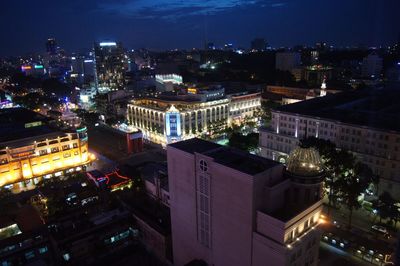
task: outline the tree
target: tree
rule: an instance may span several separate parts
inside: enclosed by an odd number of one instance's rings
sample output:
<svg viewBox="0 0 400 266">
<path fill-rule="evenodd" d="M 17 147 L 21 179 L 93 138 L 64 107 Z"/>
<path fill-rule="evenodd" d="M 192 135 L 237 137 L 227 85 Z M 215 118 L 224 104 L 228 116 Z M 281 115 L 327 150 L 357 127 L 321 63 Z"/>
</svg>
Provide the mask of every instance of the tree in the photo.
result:
<svg viewBox="0 0 400 266">
<path fill-rule="evenodd" d="M 272 119 L 272 114 L 271 110 L 279 106 L 280 106 L 280 104 L 272 101 L 270 100 L 265 100 L 267 101 L 262 101 L 261 106 L 261 111 L 262 109 L 261 116 L 261 120 L 264 125 L 264 126 L 268 126 L 270 123 Z"/>
<path fill-rule="evenodd" d="M 258 146 L 258 142 L 259 134 L 257 133 L 251 133 L 247 135 L 243 135 L 240 133 L 234 133 L 230 136 L 229 141 L 229 146 L 237 148 L 243 150 L 247 151 L 251 151 L 255 150 Z"/>
<path fill-rule="evenodd" d="M 339 195 L 349 210 L 349 214 L 348 227 L 350 228 L 352 223 L 352 219 L 353 211 L 360 208 L 361 204 L 359 200 L 360 195 L 367 189 L 371 181 L 372 176 L 372 172 L 368 166 L 360 162 L 356 162 L 356 158 L 349 151 L 343 151 L 352 156 L 348 156 L 348 158 L 351 158 L 347 165 L 351 167 L 342 170 L 338 179 L 339 187 Z"/>
<path fill-rule="evenodd" d="M 388 192 L 383 192 L 379 197 L 379 202 L 377 207 L 377 211 L 381 222 L 383 218 L 384 219 L 388 219 L 393 222 L 395 227 L 400 217 L 400 214 L 397 207 L 395 204 L 396 202 Z"/>
</svg>

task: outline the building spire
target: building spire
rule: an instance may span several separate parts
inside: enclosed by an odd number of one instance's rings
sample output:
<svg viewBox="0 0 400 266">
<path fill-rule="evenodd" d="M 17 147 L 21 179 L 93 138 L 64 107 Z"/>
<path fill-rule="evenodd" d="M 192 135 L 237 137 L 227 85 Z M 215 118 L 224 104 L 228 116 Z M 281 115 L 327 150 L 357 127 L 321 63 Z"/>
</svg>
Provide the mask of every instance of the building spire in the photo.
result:
<svg viewBox="0 0 400 266">
<path fill-rule="evenodd" d="M 326 82 L 326 76 L 324 76 L 321 86 L 320 94 L 321 98 L 322 96 L 326 96 L 326 87 L 327 89 Z"/>
</svg>

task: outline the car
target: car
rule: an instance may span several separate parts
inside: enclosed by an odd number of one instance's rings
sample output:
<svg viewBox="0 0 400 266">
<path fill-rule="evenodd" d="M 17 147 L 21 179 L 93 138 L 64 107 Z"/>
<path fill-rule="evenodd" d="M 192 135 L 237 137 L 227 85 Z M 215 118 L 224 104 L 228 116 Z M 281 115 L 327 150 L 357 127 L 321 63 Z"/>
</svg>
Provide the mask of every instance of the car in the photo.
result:
<svg viewBox="0 0 400 266">
<path fill-rule="evenodd" d="M 389 234 L 388 230 L 384 226 L 378 225 L 374 225 L 370 228 L 374 231 L 382 234 L 387 235 Z"/>
</svg>

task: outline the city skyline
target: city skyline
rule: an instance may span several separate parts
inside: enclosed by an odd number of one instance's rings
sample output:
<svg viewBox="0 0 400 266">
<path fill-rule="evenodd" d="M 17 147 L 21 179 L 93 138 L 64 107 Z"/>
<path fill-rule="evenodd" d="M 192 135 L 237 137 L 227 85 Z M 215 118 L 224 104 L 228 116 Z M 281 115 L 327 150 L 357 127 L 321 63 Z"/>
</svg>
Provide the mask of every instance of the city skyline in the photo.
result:
<svg viewBox="0 0 400 266">
<path fill-rule="evenodd" d="M 218 46 L 231 42 L 236 47 L 248 48 L 252 39 L 259 37 L 265 38 L 272 47 L 293 46 L 298 44 L 311 45 L 319 41 L 326 41 L 329 45 L 340 46 L 364 45 L 369 46 L 389 45 L 398 41 L 398 30 L 393 26 L 400 23 L 395 11 L 400 9 L 400 2 L 393 0 L 383 2 L 374 0 L 366 1 L 357 0 L 352 2 L 327 0 L 322 3 L 313 0 L 301 1 L 292 0 L 282 1 L 239 1 L 235 0 L 215 1 L 192 1 L 188 2 L 160 0 L 156 1 L 107 1 L 101 0 L 52 2 L 47 0 L 40 2 L 6 2 L 1 7 L 4 13 L 0 19 L 0 33 L 6 37 L 0 52 L 0 56 L 17 55 L 45 51 L 44 43 L 47 38 L 54 37 L 60 46 L 68 51 L 82 52 L 92 48 L 95 41 L 110 40 L 120 41 L 128 48 L 148 48 L 154 50 L 202 48 L 207 41 L 213 42 Z"/>
</svg>

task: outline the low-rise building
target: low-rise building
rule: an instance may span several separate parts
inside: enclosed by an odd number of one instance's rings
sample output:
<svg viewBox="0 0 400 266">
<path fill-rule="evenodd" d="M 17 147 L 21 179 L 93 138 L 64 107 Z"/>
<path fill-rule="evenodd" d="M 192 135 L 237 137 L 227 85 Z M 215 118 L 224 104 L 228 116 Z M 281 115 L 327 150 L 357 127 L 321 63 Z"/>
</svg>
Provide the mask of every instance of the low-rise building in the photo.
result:
<svg viewBox="0 0 400 266">
<path fill-rule="evenodd" d="M 206 134 L 215 126 L 227 126 L 238 121 L 245 118 L 245 116 L 252 117 L 254 112 L 260 107 L 260 93 L 230 95 L 217 98 L 204 96 L 208 93 L 220 95 L 219 88 L 217 93 L 212 90 L 195 94 L 173 95 L 161 95 L 157 97 L 145 98 L 132 100 L 128 107 L 127 118 L 130 125 L 139 129 L 143 132 L 143 137 L 155 143 L 163 145 L 177 141 L 187 139 Z"/>
<path fill-rule="evenodd" d="M 380 191 L 388 191 L 394 197 L 399 199 L 400 181 L 400 129 L 398 121 L 400 121 L 400 111 L 397 100 L 400 96 L 399 90 L 386 89 L 370 90 L 362 90 L 329 95 L 289 105 L 281 106 L 272 111 L 272 117 L 271 126 L 260 130 L 260 146 L 262 156 L 285 163 L 288 155 L 298 144 L 301 139 L 311 136 L 328 140 L 336 144 L 338 148 L 346 149 L 352 151 L 362 162 L 366 164 L 381 178 L 379 186 Z"/>
<path fill-rule="evenodd" d="M 37 113 L 21 108 L 0 109 L 0 187 L 6 187 L 14 192 L 34 188 L 36 184 L 43 179 L 60 176 L 76 171 L 79 171 L 94 160 L 94 156 L 88 153 L 88 140 L 86 128 L 79 128 L 73 131 L 69 131 L 65 132 L 51 126 L 47 118 Z"/>
<path fill-rule="evenodd" d="M 0 218 L 0 265 L 25 265 L 30 263 L 40 265 L 50 265 L 55 263 L 54 254 L 47 229 L 39 215 L 39 214 L 31 205 L 24 205 L 19 207 L 17 206 L 10 211 L 2 209 L 2 214 Z"/>
</svg>

